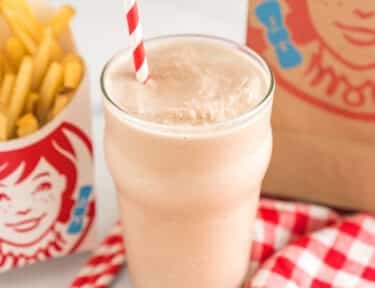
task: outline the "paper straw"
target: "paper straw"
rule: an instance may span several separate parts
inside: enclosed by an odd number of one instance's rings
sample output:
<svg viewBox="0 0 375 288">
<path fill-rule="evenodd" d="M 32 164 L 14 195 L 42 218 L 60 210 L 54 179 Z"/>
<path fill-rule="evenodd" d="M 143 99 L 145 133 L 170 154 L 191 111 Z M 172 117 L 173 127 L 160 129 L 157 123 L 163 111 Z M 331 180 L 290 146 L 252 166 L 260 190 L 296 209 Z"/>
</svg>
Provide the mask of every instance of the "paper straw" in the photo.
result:
<svg viewBox="0 0 375 288">
<path fill-rule="evenodd" d="M 126 253 L 122 236 L 121 225 L 118 223 L 112 231 L 106 238 L 81 270 L 69 288 L 108 288 L 123 267 L 126 261 Z"/>
<path fill-rule="evenodd" d="M 139 17 L 137 1 L 135 0 L 125 0 L 125 5 L 126 17 L 130 38 L 130 48 L 132 52 L 134 64 L 136 75 L 137 80 L 142 83 L 146 83 L 149 77 L 149 71 L 144 45 L 144 39 L 143 35 L 142 28 Z"/>
</svg>

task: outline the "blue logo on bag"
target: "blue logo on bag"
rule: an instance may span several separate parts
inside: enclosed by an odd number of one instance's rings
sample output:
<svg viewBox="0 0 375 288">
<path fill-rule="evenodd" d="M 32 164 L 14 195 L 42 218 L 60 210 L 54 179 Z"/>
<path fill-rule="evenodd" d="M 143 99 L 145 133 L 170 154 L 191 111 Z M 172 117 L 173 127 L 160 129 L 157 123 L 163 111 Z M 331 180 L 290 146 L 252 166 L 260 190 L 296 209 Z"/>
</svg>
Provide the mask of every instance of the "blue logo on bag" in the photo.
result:
<svg viewBox="0 0 375 288">
<path fill-rule="evenodd" d="M 286 69 L 295 67 L 301 64 L 303 59 L 301 54 L 291 41 L 289 34 L 284 23 L 282 15 L 282 11 L 278 0 L 266 0 L 257 6 L 256 11 L 256 15 L 259 20 L 265 27 L 267 31 L 268 40 L 269 40 L 275 50 L 275 52 L 281 67 Z"/>
<path fill-rule="evenodd" d="M 73 212 L 73 218 L 68 228 L 68 234 L 72 234 L 73 235 L 78 234 L 82 231 L 84 224 L 84 220 L 86 213 L 88 205 L 89 200 L 93 189 L 91 185 L 86 185 L 88 186 L 82 186 L 80 189 L 79 196 Z"/>
</svg>

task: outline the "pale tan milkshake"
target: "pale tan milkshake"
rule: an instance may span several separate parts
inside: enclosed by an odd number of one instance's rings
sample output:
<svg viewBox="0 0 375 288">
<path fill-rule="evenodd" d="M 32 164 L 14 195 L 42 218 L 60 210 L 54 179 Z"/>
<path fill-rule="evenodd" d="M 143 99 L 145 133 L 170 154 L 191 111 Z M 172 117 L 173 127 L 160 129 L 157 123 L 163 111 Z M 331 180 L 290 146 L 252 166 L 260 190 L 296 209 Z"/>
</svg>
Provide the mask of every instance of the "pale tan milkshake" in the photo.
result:
<svg viewBox="0 0 375 288">
<path fill-rule="evenodd" d="M 131 278 L 134 288 L 236 288 L 241 286 L 248 269 L 252 229 L 258 203 L 260 187 L 270 159 L 272 141 L 270 120 L 274 83 L 269 67 L 254 53 L 247 49 L 221 39 L 187 35 L 155 39 L 145 43 L 152 77 L 145 85 L 136 82 L 129 52 L 120 53 L 111 60 L 104 70 L 102 79 L 106 114 L 105 151 L 109 167 L 118 191 Z"/>
</svg>

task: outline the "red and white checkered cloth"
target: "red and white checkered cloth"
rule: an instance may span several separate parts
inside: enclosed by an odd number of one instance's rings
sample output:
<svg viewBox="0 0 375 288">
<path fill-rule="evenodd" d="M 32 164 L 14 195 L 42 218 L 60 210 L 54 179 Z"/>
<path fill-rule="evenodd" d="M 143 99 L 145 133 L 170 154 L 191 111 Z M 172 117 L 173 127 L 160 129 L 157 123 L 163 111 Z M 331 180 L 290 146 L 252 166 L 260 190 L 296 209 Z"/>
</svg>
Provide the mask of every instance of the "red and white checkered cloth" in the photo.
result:
<svg viewBox="0 0 375 288">
<path fill-rule="evenodd" d="M 310 205 L 263 198 L 261 201 L 254 233 L 252 257 L 250 263 L 252 274 L 244 288 L 302 288 L 306 287 L 319 288 L 360 288 L 375 287 L 375 215 L 363 214 L 340 214 L 330 209 L 315 205 Z M 121 264 L 125 263 L 125 250 L 122 242 L 119 246 L 120 230 L 118 226 L 90 261 L 85 266 L 71 287 L 104 288 L 109 286 L 111 281 L 115 278 Z M 111 249 L 112 244 L 117 248 Z"/>
</svg>

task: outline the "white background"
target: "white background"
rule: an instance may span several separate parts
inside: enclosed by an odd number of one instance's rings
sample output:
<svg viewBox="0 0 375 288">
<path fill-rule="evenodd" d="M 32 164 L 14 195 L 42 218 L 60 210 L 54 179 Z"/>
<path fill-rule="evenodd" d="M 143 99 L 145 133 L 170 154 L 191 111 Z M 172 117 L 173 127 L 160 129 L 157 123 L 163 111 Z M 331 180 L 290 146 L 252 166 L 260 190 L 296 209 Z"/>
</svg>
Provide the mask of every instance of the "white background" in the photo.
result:
<svg viewBox="0 0 375 288">
<path fill-rule="evenodd" d="M 57 5 L 68 2 L 76 7 L 78 14 L 74 24 L 74 30 L 81 53 L 86 58 L 91 76 L 91 88 L 94 107 L 94 124 L 96 160 L 96 190 L 98 197 L 98 239 L 102 239 L 111 228 L 117 217 L 115 194 L 111 180 L 106 170 L 101 145 L 103 128 L 101 108 L 101 97 L 99 87 L 99 77 L 101 69 L 108 58 L 116 51 L 126 46 L 128 38 L 123 13 L 123 0 L 50 0 L 50 2 Z M 156 36 L 174 33 L 200 33 L 216 35 L 232 39 L 244 43 L 246 23 L 246 0 L 139 0 L 141 15 L 146 37 Z M 0 275 L 0 288 L 68 288 L 69 284 L 89 256 L 88 252 L 32 266 Z M 128 287 L 123 274 L 113 287 L 118 288 Z"/>
</svg>

